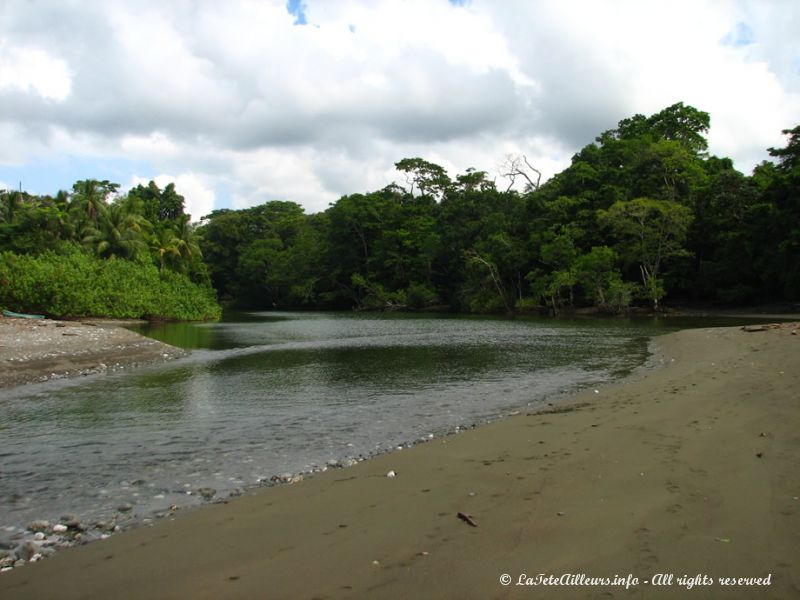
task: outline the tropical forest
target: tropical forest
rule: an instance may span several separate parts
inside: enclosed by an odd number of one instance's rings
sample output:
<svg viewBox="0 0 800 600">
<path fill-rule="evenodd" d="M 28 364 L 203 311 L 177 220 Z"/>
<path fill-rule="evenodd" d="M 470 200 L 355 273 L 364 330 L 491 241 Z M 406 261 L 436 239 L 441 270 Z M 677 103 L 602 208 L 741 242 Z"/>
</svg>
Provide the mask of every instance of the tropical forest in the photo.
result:
<svg viewBox="0 0 800 600">
<path fill-rule="evenodd" d="M 155 319 L 200 320 L 218 318 L 222 306 L 263 309 L 426 310 L 513 314 L 523 312 L 559 314 L 583 309 L 611 314 L 634 310 L 661 311 L 672 305 L 734 306 L 773 302 L 795 303 L 800 299 L 800 126 L 785 130 L 786 146 L 768 149 L 772 160 L 760 163 L 749 176 L 737 171 L 731 159 L 708 154 L 709 114 L 680 102 L 650 116 L 636 115 L 623 120 L 576 153 L 566 169 L 546 181 L 525 155 L 507 155 L 496 173 L 473 168 L 454 176 L 438 165 L 416 156 L 396 162 L 397 179 L 378 190 L 346 194 L 322 213 L 306 214 L 298 203 L 272 200 L 244 210 L 219 209 L 192 222 L 176 186 L 139 185 L 124 193 L 111 181 L 83 180 L 53 195 L 31 195 L 22 190 L 0 190 L 0 307 L 58 317 L 101 316 Z"/>
</svg>

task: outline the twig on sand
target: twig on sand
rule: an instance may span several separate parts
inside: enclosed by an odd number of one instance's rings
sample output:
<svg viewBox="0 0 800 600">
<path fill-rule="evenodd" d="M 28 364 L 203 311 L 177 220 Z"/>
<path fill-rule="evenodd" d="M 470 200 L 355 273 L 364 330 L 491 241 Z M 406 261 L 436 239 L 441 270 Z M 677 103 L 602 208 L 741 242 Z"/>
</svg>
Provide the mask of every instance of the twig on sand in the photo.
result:
<svg viewBox="0 0 800 600">
<path fill-rule="evenodd" d="M 472 516 L 463 512 L 458 512 L 457 514 L 458 518 L 464 521 L 468 524 L 473 527 L 477 527 L 478 526 L 476 522 L 474 520 Z"/>
</svg>

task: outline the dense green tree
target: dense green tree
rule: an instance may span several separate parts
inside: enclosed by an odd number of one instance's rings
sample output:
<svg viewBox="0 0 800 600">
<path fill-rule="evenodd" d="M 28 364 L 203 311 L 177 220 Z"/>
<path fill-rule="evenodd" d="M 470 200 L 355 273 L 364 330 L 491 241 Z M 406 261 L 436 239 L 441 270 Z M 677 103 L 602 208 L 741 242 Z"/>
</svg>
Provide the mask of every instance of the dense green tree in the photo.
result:
<svg viewBox="0 0 800 600">
<path fill-rule="evenodd" d="M 445 194 L 451 184 L 450 178 L 447 174 L 445 169 L 440 166 L 417 157 L 418 158 L 407 158 L 395 163 L 396 169 L 406 174 L 407 180 L 410 185 L 409 194 L 414 195 L 415 190 L 424 195 L 430 195 L 440 199 Z"/>
<path fill-rule="evenodd" d="M 786 131 L 787 145 L 769 150 L 774 162 L 765 161 L 748 176 L 737 171 L 730 159 L 708 155 L 709 114 L 679 102 L 649 116 L 637 115 L 624 119 L 576 153 L 568 167 L 541 185 L 540 174 L 524 156 L 508 157 L 500 174 L 511 184 L 500 191 L 485 170 L 471 168 L 451 178 L 444 168 L 417 156 L 396 162 L 402 181 L 374 191 L 346 194 L 322 213 L 307 216 L 296 203 L 274 201 L 242 210 L 215 210 L 196 227 L 184 212 L 185 201 L 172 183 L 161 190 L 153 181 L 120 195 L 117 183 L 87 179 L 54 196 L 33 196 L 23 192 L 0 192 L 0 250 L 19 255 L 47 255 L 50 263 L 82 246 L 99 257 L 125 259 L 124 270 L 149 267 L 166 281 L 174 275 L 186 276 L 202 288 L 211 283 L 225 301 L 242 306 L 381 309 L 421 309 L 444 304 L 455 310 L 509 312 L 545 308 L 553 312 L 590 305 L 612 312 L 626 309 L 639 291 L 639 300 L 661 309 L 661 299 L 732 303 L 797 300 L 800 291 L 800 126 Z M 514 191 L 515 183 L 525 183 L 523 193 Z"/>
<path fill-rule="evenodd" d="M 765 185 L 762 200 L 771 207 L 772 215 L 764 215 L 768 222 L 765 229 L 770 237 L 769 242 L 759 245 L 762 250 L 762 267 L 769 279 L 768 283 L 775 288 L 775 292 L 794 301 L 800 299 L 800 124 L 792 129 L 783 130 L 783 134 L 789 137 L 785 148 L 769 148 L 770 155 L 778 159 L 778 165 L 768 174 L 769 181 Z"/>
<path fill-rule="evenodd" d="M 208 216 L 198 231 L 201 250 L 209 265 L 209 273 L 214 286 L 227 301 L 246 306 L 284 307 L 309 303 L 315 298 L 321 258 L 321 249 L 318 240 L 319 235 L 299 205 L 291 202 L 274 201 L 241 211 L 219 210 Z"/>
<path fill-rule="evenodd" d="M 345 196 L 326 212 L 329 225 L 327 231 L 328 253 L 326 261 L 330 268 L 332 289 L 326 297 L 335 302 L 348 299 L 360 306 L 401 306 L 427 304 L 437 301 L 432 283 L 434 263 L 440 243 L 435 216 L 438 206 L 430 194 L 416 196 L 397 186 L 390 186 L 377 192 Z"/>
<path fill-rule="evenodd" d="M 631 301 L 635 288 L 635 284 L 623 282 L 618 265 L 618 258 L 614 250 L 605 246 L 591 248 L 590 252 L 579 257 L 575 261 L 573 269 L 576 281 L 585 288 L 585 296 L 601 309 L 610 312 L 618 312 L 627 308 Z"/>
<path fill-rule="evenodd" d="M 109 198 L 117 192 L 120 185 L 106 180 L 101 181 L 90 179 L 76 182 L 73 186 L 73 191 L 69 208 L 76 225 L 76 230 L 80 231 L 86 227 L 91 227 L 96 225 L 100 216 L 107 208 Z"/>
<path fill-rule="evenodd" d="M 625 202 L 617 202 L 607 211 L 601 211 L 599 217 L 601 222 L 609 226 L 620 241 L 619 245 L 624 258 L 630 262 L 637 263 L 646 294 L 653 303 L 654 308 L 658 310 L 660 300 L 665 294 L 661 277 L 663 261 L 671 257 L 686 255 L 688 251 L 683 246 L 692 216 L 691 209 L 673 202 L 643 198 L 639 198 Z"/>
<path fill-rule="evenodd" d="M 147 250 L 146 235 L 150 224 L 140 215 L 128 211 L 125 205 L 117 202 L 109 206 L 105 206 L 97 216 L 96 222 L 92 225 L 88 225 L 84 230 L 83 243 L 92 248 L 97 255 L 102 258 L 119 258 L 134 259 L 143 257 Z"/>
<path fill-rule="evenodd" d="M 185 217 L 184 209 L 185 203 L 184 197 L 176 192 L 175 183 L 170 183 L 162 190 L 156 185 L 154 181 L 150 181 L 146 187 L 140 184 L 128 191 L 128 200 L 140 202 L 140 210 L 142 215 L 152 223 L 163 222 L 177 222 Z"/>
</svg>

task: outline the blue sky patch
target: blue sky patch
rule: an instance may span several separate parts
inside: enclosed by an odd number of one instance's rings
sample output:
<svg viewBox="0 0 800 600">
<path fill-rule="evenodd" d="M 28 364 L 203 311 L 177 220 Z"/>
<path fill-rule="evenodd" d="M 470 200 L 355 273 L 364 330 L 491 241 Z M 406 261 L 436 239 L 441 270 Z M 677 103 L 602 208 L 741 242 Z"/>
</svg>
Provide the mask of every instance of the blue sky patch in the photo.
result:
<svg viewBox="0 0 800 600">
<path fill-rule="evenodd" d="M 86 179 L 107 180 L 127 187 L 133 175 L 145 178 L 152 178 L 157 174 L 151 165 L 145 161 L 136 161 L 120 159 L 99 159 L 95 157 L 59 156 L 36 160 L 24 165 L 16 166 L 0 165 L 0 181 L 16 190 L 21 183 L 23 190 L 32 194 L 53 195 L 60 190 L 70 190 L 76 181 Z"/>
<path fill-rule="evenodd" d="M 307 21 L 305 13 L 306 6 L 302 0 L 287 0 L 286 8 L 289 13 L 295 17 L 294 25 L 306 25 Z"/>
<path fill-rule="evenodd" d="M 721 41 L 722 44 L 734 47 L 743 47 L 755 43 L 755 35 L 753 31 L 746 23 L 738 22 L 731 31 L 726 34 Z"/>
</svg>

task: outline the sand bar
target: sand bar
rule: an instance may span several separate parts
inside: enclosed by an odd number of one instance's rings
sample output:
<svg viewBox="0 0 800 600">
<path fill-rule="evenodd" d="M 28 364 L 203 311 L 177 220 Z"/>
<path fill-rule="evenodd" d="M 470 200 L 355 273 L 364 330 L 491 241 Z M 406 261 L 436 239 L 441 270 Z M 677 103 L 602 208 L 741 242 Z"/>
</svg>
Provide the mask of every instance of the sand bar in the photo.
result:
<svg viewBox="0 0 800 600">
<path fill-rule="evenodd" d="M 272 488 L 77 548 L 67 549 L 44 561 L 0 575 L 0 597 L 6 599 L 149 598 L 236 599 L 287 598 L 800 598 L 800 338 L 794 324 L 779 327 L 749 332 L 734 328 L 688 330 L 658 338 L 658 358 L 665 368 L 576 396 L 571 405 L 546 414 L 520 415 L 487 426 L 370 460 L 351 468 L 329 471 L 297 484 Z M 517 586 L 521 575 L 537 576 L 637 577 L 637 586 Z M 769 585 L 720 585 L 719 578 L 768 578 Z M 715 583 L 690 590 L 678 578 L 709 576 Z M 660 574 L 674 575 L 670 584 L 644 584 Z M 477 528 L 458 518 L 459 511 L 471 516 Z M 510 576 L 511 585 L 500 584 L 504 573 Z"/>
<path fill-rule="evenodd" d="M 0 389 L 23 384 L 109 371 L 170 360 L 185 355 L 184 351 L 140 335 L 118 326 L 119 321 L 94 320 L 82 322 L 44 319 L 38 320 L 0 317 Z"/>
</svg>

